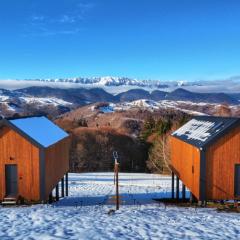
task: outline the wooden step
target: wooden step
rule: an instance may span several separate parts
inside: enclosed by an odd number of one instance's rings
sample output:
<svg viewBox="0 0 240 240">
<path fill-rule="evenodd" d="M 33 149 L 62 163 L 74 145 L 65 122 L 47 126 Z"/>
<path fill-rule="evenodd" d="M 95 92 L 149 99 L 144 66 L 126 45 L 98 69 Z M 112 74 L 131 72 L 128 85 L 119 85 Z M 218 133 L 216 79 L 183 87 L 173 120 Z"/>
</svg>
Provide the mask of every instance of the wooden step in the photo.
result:
<svg viewBox="0 0 240 240">
<path fill-rule="evenodd" d="M 6 197 L 2 200 L 7 201 L 16 201 L 16 198 L 14 197 Z"/>
<path fill-rule="evenodd" d="M 16 205 L 16 201 L 4 201 L 3 200 L 2 205 L 6 205 L 4 206 L 9 205 Z"/>
<path fill-rule="evenodd" d="M 16 205 L 17 203 L 17 199 L 13 197 L 5 197 L 2 202 L 1 204 L 5 206 L 8 205 Z"/>
</svg>

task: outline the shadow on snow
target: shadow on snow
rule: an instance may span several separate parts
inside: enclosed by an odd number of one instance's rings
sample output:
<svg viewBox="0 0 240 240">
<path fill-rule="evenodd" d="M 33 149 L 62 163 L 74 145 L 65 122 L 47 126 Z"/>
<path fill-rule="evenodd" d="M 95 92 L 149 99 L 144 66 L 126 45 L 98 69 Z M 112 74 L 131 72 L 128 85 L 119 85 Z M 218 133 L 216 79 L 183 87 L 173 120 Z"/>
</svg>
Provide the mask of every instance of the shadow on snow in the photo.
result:
<svg viewBox="0 0 240 240">
<path fill-rule="evenodd" d="M 115 195 L 108 195 L 104 196 L 83 196 L 85 197 L 72 196 L 61 199 L 59 202 L 53 204 L 56 206 L 63 207 L 70 206 L 68 207 L 73 207 L 92 206 L 115 205 Z M 139 193 L 135 194 L 127 193 L 120 194 L 120 205 L 142 205 L 151 204 L 155 202 L 153 199 L 156 198 L 170 198 L 171 196 L 171 192 L 161 192 L 157 193 L 156 192 L 152 193 Z M 189 193 L 187 191 L 186 197 L 188 197 Z M 180 194 L 180 199 L 181 197 L 181 192 Z"/>
</svg>

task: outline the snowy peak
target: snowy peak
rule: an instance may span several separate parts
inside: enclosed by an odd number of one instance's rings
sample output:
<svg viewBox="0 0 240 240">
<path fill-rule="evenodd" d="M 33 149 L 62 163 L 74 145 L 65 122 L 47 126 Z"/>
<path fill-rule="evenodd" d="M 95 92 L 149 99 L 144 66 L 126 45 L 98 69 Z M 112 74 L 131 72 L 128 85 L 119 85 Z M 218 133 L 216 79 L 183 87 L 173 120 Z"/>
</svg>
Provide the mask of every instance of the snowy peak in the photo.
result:
<svg viewBox="0 0 240 240">
<path fill-rule="evenodd" d="M 126 77 L 121 77 L 105 76 L 103 77 L 96 77 L 88 78 L 82 77 L 72 78 L 68 78 L 48 79 L 26 79 L 29 81 L 53 82 L 58 83 L 56 82 L 69 83 L 78 83 L 83 84 L 90 85 L 109 86 L 136 86 L 140 87 L 159 88 L 166 88 L 169 86 L 166 84 L 164 84 L 159 81 L 147 80 L 139 80 Z"/>
</svg>

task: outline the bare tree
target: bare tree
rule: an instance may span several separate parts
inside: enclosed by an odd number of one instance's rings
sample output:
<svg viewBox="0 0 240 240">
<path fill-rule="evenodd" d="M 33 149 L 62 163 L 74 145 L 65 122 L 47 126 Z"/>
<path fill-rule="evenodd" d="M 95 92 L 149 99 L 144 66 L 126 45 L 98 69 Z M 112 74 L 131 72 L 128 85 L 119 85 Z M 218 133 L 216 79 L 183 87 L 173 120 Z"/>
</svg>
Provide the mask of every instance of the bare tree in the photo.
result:
<svg viewBox="0 0 240 240">
<path fill-rule="evenodd" d="M 164 173 L 170 172 L 169 164 L 170 160 L 170 153 L 169 142 L 169 138 L 167 135 L 163 135 L 165 136 L 158 137 L 153 144 L 153 145 L 149 153 L 149 157 L 147 162 L 147 166 L 151 172 Z"/>
</svg>

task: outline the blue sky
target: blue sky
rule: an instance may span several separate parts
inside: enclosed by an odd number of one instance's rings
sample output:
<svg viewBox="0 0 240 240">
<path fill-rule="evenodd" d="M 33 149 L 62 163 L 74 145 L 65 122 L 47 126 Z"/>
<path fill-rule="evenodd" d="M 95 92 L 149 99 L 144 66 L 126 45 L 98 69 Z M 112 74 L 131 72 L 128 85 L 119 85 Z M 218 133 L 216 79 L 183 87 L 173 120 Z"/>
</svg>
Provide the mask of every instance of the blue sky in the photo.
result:
<svg viewBox="0 0 240 240">
<path fill-rule="evenodd" d="M 89 76 L 127 76 L 142 79 L 181 80 L 191 80 L 224 78 L 240 74 L 240 0 L 85 0 L 0 0 L 0 79 L 14 79 Z"/>
</svg>

